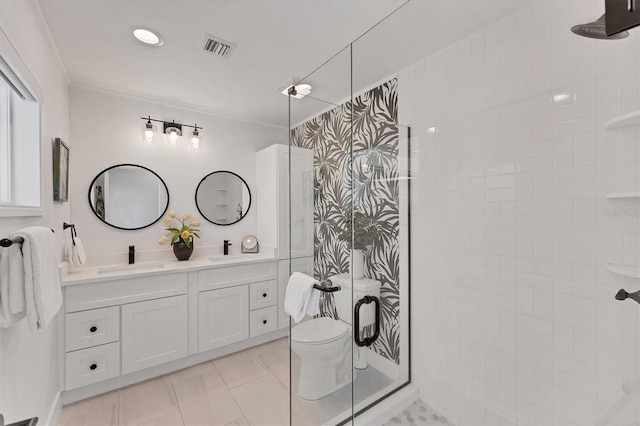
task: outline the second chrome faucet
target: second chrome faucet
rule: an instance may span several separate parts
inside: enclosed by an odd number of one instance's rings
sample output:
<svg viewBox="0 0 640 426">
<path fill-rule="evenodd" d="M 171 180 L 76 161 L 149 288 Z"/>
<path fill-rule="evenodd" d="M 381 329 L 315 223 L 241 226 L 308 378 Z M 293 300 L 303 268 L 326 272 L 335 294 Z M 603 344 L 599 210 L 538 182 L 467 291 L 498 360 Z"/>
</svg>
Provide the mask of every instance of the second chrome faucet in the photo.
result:
<svg viewBox="0 0 640 426">
<path fill-rule="evenodd" d="M 229 253 L 229 246 L 233 245 L 232 244 L 230 241 L 231 240 L 224 240 L 224 250 L 223 254 L 226 255 L 230 254 Z"/>
</svg>

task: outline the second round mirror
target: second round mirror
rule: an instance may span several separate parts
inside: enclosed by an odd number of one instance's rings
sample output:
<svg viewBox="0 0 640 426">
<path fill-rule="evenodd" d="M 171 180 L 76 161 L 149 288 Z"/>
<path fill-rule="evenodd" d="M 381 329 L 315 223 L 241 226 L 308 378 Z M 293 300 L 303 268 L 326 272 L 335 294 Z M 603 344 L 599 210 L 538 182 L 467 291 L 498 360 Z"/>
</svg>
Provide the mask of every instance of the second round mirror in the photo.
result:
<svg viewBox="0 0 640 426">
<path fill-rule="evenodd" d="M 251 204 L 251 194 L 247 183 L 238 175 L 229 171 L 216 171 L 204 177 L 199 184 L 196 190 L 195 199 L 198 210 L 203 217 L 208 221 L 217 225 L 226 226 L 236 223 L 243 219 L 249 211 Z"/>
</svg>

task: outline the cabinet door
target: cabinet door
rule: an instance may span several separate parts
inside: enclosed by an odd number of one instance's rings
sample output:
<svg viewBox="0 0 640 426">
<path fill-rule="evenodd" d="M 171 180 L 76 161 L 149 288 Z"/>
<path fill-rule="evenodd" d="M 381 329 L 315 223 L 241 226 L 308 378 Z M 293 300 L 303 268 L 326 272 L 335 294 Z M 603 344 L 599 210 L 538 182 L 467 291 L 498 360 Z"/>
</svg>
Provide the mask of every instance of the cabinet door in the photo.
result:
<svg viewBox="0 0 640 426">
<path fill-rule="evenodd" d="M 278 263 L 278 328 L 281 329 L 289 327 L 289 316 L 284 310 L 284 302 L 287 284 L 290 276 L 289 268 L 290 262 L 289 260 L 283 260 Z M 291 264 L 291 273 L 296 272 L 300 272 L 308 275 L 312 277 L 314 276 L 314 257 L 304 257 L 300 258 L 292 259 Z"/>
<path fill-rule="evenodd" d="M 125 374 L 161 364 L 187 356 L 188 317 L 187 312 L 187 295 L 179 296 L 122 305 L 122 373 Z"/>
<path fill-rule="evenodd" d="M 281 252 L 285 257 L 289 255 L 289 241 L 291 250 L 291 257 L 313 256 L 314 233 L 313 220 L 313 190 L 313 152 L 308 149 L 291 147 L 291 164 L 289 169 L 289 154 L 288 150 L 280 151 L 279 171 L 280 199 L 279 215 L 281 222 L 279 227 L 280 231 L 279 243 Z M 289 189 L 289 170 L 291 174 L 291 185 Z M 289 192 L 291 196 L 291 204 L 289 210 Z M 289 232 L 291 233 L 291 239 L 289 240 Z"/>
<path fill-rule="evenodd" d="M 233 287 L 199 293 L 199 348 L 201 352 L 217 348 L 249 338 L 249 298 L 247 285 Z"/>
</svg>

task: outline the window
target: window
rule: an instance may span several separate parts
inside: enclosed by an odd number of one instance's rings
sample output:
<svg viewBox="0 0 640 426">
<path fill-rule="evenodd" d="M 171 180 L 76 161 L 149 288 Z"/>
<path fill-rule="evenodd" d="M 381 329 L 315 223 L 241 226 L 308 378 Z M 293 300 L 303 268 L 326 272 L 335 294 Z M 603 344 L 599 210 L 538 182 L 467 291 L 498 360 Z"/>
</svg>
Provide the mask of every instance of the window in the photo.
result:
<svg viewBox="0 0 640 426">
<path fill-rule="evenodd" d="M 22 216 L 41 215 L 40 134 L 40 106 L 39 101 L 25 81 L 7 59 L 0 54 L 0 216 Z"/>
</svg>

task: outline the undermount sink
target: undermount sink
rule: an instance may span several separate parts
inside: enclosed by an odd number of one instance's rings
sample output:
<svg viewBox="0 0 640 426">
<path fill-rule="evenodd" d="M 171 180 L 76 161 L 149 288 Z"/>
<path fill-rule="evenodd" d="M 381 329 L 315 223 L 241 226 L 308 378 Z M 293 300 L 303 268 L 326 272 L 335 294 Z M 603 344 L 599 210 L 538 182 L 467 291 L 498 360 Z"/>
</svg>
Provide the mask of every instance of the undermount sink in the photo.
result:
<svg viewBox="0 0 640 426">
<path fill-rule="evenodd" d="M 159 263 L 155 264 L 145 264 L 135 265 L 137 264 L 119 266 L 107 267 L 99 269 L 97 273 L 99 274 L 122 273 L 130 273 L 149 272 L 154 271 L 161 270 L 165 268 L 164 264 Z"/>
<path fill-rule="evenodd" d="M 231 261 L 243 260 L 247 260 L 256 259 L 254 258 L 258 256 L 254 254 L 238 254 L 234 255 L 222 255 L 212 256 L 208 258 L 210 260 L 215 262 L 218 261 L 228 260 Z"/>
</svg>

